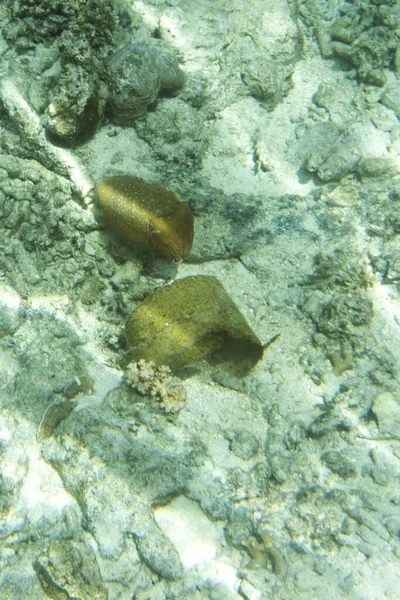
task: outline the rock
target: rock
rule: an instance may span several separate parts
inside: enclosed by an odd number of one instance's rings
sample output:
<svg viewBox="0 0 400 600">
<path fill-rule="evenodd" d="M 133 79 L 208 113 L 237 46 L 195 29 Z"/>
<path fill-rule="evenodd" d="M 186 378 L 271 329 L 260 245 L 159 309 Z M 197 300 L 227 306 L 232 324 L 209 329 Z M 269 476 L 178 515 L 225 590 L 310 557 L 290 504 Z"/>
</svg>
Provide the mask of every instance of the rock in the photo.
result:
<svg viewBox="0 0 400 600">
<path fill-rule="evenodd" d="M 383 393 L 378 395 L 372 406 L 372 411 L 376 416 L 382 433 L 398 438 L 400 437 L 400 401 L 394 397 L 392 393 L 388 392 Z"/>
</svg>

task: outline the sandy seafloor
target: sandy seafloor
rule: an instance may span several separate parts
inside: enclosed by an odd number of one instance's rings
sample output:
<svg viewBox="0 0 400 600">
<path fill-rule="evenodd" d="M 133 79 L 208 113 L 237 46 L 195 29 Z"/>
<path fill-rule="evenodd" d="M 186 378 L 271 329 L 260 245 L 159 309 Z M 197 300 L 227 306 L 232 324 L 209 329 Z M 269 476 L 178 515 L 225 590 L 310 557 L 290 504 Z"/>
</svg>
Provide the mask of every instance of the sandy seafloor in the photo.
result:
<svg viewBox="0 0 400 600">
<path fill-rule="evenodd" d="M 399 5 L 391 2 L 351 2 L 360 16 L 376 10 L 388 53 L 380 55 L 376 24 L 360 26 L 354 15 L 343 24 L 349 3 L 275 0 L 240 1 L 134 2 L 135 29 L 124 33 L 129 42 L 144 41 L 156 33 L 177 49 L 187 80 L 179 96 L 161 98 L 154 112 L 131 126 L 115 124 L 106 116 L 95 135 L 85 143 L 67 149 L 50 143 L 43 128 L 43 113 L 61 68 L 48 40 L 24 45 L 9 33 L 18 21 L 18 2 L 0 7 L 0 78 L 0 600 L 92 599 L 153 600 L 176 598 L 311 600 L 317 598 L 371 600 L 400 598 L 400 99 Z M 183 378 L 187 401 L 177 414 L 166 414 L 151 398 L 136 394 L 123 382 L 124 322 L 147 295 L 179 278 L 201 274 L 217 276 L 263 344 L 277 336 L 255 368 L 244 379 L 215 372 L 204 361 L 193 366 Z M 195 213 L 195 243 L 189 259 L 175 265 L 137 247 L 128 247 L 102 226 L 93 189 L 108 175 L 132 175 L 163 184 L 177 192 Z M 42 427 L 46 409 L 59 405 L 68 409 L 53 429 Z"/>
</svg>

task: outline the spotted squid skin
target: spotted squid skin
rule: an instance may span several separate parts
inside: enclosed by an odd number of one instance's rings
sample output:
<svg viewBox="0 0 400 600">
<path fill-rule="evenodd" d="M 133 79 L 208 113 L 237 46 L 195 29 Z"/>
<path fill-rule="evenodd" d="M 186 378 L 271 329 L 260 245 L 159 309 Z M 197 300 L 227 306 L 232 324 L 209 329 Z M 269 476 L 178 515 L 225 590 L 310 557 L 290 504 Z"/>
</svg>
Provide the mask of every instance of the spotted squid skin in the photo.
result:
<svg viewBox="0 0 400 600">
<path fill-rule="evenodd" d="M 181 202 L 177 195 L 160 185 L 152 184 L 137 178 L 129 176 L 114 176 L 103 179 L 97 189 L 98 199 L 103 215 L 103 221 L 126 242 L 142 244 L 150 246 L 162 257 L 177 262 L 182 261 L 190 252 L 193 244 L 194 226 L 194 220 L 193 215 L 187 205 Z"/>
</svg>

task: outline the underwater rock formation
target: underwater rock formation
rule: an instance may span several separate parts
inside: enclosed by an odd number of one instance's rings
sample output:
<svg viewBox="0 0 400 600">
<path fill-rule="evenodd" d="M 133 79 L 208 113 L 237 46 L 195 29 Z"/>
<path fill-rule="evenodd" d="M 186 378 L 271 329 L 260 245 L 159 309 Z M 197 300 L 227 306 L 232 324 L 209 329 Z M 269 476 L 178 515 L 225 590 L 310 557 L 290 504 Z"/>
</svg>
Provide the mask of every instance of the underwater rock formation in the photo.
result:
<svg viewBox="0 0 400 600">
<path fill-rule="evenodd" d="M 393 69 L 395 73 L 399 71 L 400 52 L 398 42 L 398 34 L 399 12 L 397 4 L 392 0 L 386 3 L 380 2 L 374 2 L 370 5 L 359 0 L 355 2 L 345 3 L 341 9 L 341 14 L 332 27 L 330 33 L 332 41 L 330 50 L 351 64 L 356 71 L 359 80 L 382 87 L 386 81 L 385 69 Z"/>
<path fill-rule="evenodd" d="M 44 124 L 52 140 L 63 145 L 74 146 L 87 140 L 93 135 L 102 120 L 107 94 L 103 73 L 106 60 L 114 45 L 114 36 L 124 36 L 124 27 L 132 22 L 128 10 L 128 5 L 123 2 L 113 4 L 105 2 L 54 2 L 50 0 L 38 0 L 34 2 L 24 3 L 15 2 L 10 9 L 10 23 L 6 33 L 7 41 L 15 44 L 20 53 L 42 48 L 42 57 L 46 51 L 51 57 L 44 76 L 30 86 L 31 101 L 42 115 Z"/>
<path fill-rule="evenodd" d="M 144 45 L 134 45 L 130 44 L 125 46 L 111 57 L 109 64 L 108 76 L 110 92 L 109 107 L 109 114 L 114 123 L 124 125 L 131 125 L 137 119 L 145 116 L 156 104 L 161 85 L 157 54 L 150 48 Z"/>
<path fill-rule="evenodd" d="M 117 124 L 130 125 L 156 107 L 159 94 L 175 96 L 184 84 L 184 75 L 174 48 L 163 40 L 148 39 L 145 43 L 135 44 L 131 43 L 133 20 L 139 20 L 126 0 L 113 3 L 94 0 L 90 2 L 40 0 L 27 3 L 9 3 L 10 23 L 4 38 L 21 53 L 34 54 L 38 63 L 44 65 L 39 77 L 25 73 L 28 99 L 41 116 L 51 141 L 60 145 L 73 147 L 90 139 L 102 122 L 107 104 L 109 117 Z"/>
<path fill-rule="evenodd" d="M 184 84 L 184 75 L 179 65 L 177 57 L 169 46 L 160 41 L 156 46 L 152 46 L 141 44 L 128 44 L 116 52 L 111 58 L 108 65 L 108 85 L 110 94 L 109 103 L 109 114 L 113 122 L 122 125 L 131 125 L 138 119 L 143 117 L 156 106 L 159 94 L 175 95 Z"/>
<path fill-rule="evenodd" d="M 59 79 L 55 94 L 47 109 L 45 119 L 45 126 L 51 140 L 59 144 L 71 146 L 82 143 L 91 138 L 100 125 L 103 117 L 107 94 L 106 86 L 99 80 L 90 76 L 82 67 L 70 65 L 63 70 Z"/>
<path fill-rule="evenodd" d="M 192 246 L 194 230 L 193 225 L 193 216 L 189 208 L 179 200 L 176 194 L 157 184 L 153 184 L 128 176 L 117 176 L 104 179 L 98 187 L 98 199 L 103 212 L 104 221 L 127 242 L 149 245 L 162 257 L 179 263 L 190 251 Z"/>
</svg>

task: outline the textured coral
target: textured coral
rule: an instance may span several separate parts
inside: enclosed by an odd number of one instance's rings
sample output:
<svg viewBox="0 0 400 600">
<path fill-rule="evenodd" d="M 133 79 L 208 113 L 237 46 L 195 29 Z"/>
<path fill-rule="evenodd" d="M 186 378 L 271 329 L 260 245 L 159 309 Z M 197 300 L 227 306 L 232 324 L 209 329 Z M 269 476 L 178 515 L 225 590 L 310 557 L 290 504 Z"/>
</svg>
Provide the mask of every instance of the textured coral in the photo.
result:
<svg viewBox="0 0 400 600">
<path fill-rule="evenodd" d="M 150 397 L 156 400 L 166 413 L 177 412 L 184 406 L 186 398 L 186 392 L 179 379 L 173 376 L 168 366 L 162 365 L 158 367 L 151 361 L 141 360 L 137 362 L 131 362 L 126 369 L 125 380 L 131 387 L 141 395 Z"/>
<path fill-rule="evenodd" d="M 380 86 L 384 85 L 386 80 L 384 69 L 391 69 L 398 70 L 398 27 L 400 16 L 399 5 L 392 0 L 384 4 L 380 2 L 367 3 L 360 0 L 345 3 L 341 10 L 341 16 L 335 23 L 331 29 L 332 44 L 331 48 L 334 54 L 338 55 L 350 63 L 356 70 L 358 79 L 365 82 Z"/>
<path fill-rule="evenodd" d="M 103 0 L 29 0 L 25 2 L 6 2 L 10 22 L 4 32 L 4 39 L 20 53 L 26 53 L 26 67 L 22 77 L 24 81 L 26 98 L 40 115 L 52 142 L 64 146 L 74 146 L 89 140 L 101 125 L 107 105 L 109 117 L 117 124 L 130 125 L 156 107 L 159 95 L 170 96 L 177 95 L 184 84 L 185 78 L 179 63 L 179 57 L 172 46 L 164 40 L 152 38 L 145 43 L 131 44 L 134 26 L 140 19 L 133 11 L 128 0 L 117 0 L 110 2 Z M 41 64 L 40 78 L 29 66 Z"/>
<path fill-rule="evenodd" d="M 94 134 L 101 122 L 106 100 L 107 92 L 104 84 L 80 65 L 66 64 L 58 81 L 53 98 L 47 109 L 44 121 L 47 131 L 53 141 L 63 144 L 72 145 L 84 142 Z"/>
<path fill-rule="evenodd" d="M 80 38 L 84 38 L 94 47 L 101 48 L 105 42 L 110 42 L 118 20 L 117 12 L 110 3 L 99 0 L 69 0 L 65 1 L 59 0 L 30 0 L 23 2 L 14 2 L 12 6 L 12 17 L 19 21 L 16 30 L 12 27 L 6 32 L 8 40 L 17 35 L 22 41 L 31 40 L 35 43 L 52 41 L 54 37 L 62 34 L 68 30 L 75 33 L 78 43 Z"/>
<path fill-rule="evenodd" d="M 10 25 L 7 29 L 6 36 L 7 41 L 15 46 L 20 52 L 31 51 L 39 44 L 52 49 L 59 74 L 54 86 L 52 78 L 48 79 L 46 93 L 48 106 L 42 117 L 46 127 L 53 140 L 64 145 L 74 145 L 83 142 L 92 136 L 101 122 L 106 98 L 106 87 L 102 80 L 104 64 L 112 46 L 117 31 L 121 33 L 123 24 L 131 21 L 123 2 L 114 4 L 100 0 L 69 0 L 65 2 L 49 0 L 30 0 L 26 2 L 15 2 L 10 8 Z"/>
</svg>

